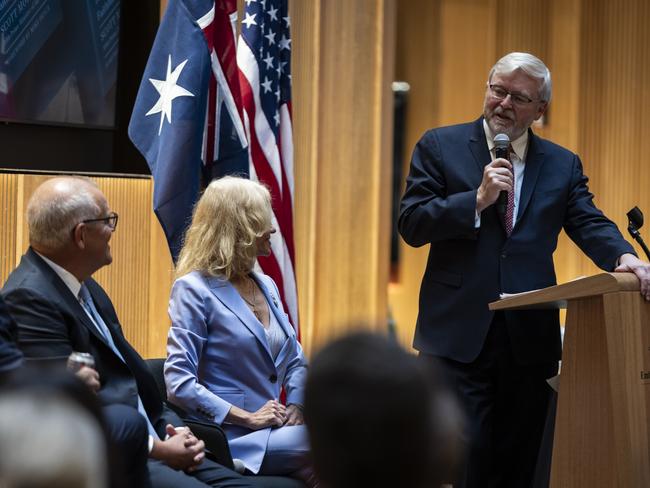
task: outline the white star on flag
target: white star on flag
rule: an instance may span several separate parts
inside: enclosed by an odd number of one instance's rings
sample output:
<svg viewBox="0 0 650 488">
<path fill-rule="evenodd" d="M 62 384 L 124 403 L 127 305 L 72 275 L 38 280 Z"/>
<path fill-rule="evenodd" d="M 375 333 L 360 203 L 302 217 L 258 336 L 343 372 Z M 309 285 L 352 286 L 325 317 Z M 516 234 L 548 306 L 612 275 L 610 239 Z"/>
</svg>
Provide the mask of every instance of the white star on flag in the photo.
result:
<svg viewBox="0 0 650 488">
<path fill-rule="evenodd" d="M 267 53 L 267 57 L 264 59 L 263 60 L 266 65 L 267 69 L 272 69 L 273 63 L 273 58 L 270 53 Z"/>
<path fill-rule="evenodd" d="M 172 101 L 176 98 L 182 96 L 193 96 L 195 95 L 177 84 L 178 79 L 184 67 L 188 60 L 185 60 L 172 71 L 171 68 L 171 55 L 169 55 L 168 60 L 167 72 L 165 80 L 158 80 L 150 78 L 149 80 L 153 85 L 160 95 L 160 97 L 154 105 L 145 115 L 149 116 L 157 113 L 161 113 L 160 123 L 158 135 L 160 135 L 164 119 L 167 118 L 168 123 L 172 124 Z"/>
<path fill-rule="evenodd" d="M 265 81 L 262 83 L 261 84 L 264 88 L 264 93 L 271 91 L 272 88 L 271 87 L 272 81 L 268 79 L 269 78 L 265 76 Z"/>
<path fill-rule="evenodd" d="M 290 46 L 291 40 L 289 39 L 283 34 L 282 38 L 279 45 L 280 47 L 280 49 L 286 49 L 290 50 Z"/>
<path fill-rule="evenodd" d="M 252 25 L 257 25 L 257 23 L 255 20 L 255 18 L 257 14 L 253 14 L 245 13 L 245 18 L 242 22 L 243 25 L 244 23 L 248 29 Z"/>
</svg>

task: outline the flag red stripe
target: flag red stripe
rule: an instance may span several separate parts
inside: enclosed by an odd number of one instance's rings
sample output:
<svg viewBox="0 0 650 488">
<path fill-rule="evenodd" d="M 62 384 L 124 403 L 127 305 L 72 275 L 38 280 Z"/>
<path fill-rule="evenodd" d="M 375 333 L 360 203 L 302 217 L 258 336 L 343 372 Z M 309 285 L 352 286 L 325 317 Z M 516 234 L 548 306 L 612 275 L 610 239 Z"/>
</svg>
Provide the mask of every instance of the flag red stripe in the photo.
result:
<svg viewBox="0 0 650 488">
<path fill-rule="evenodd" d="M 273 196 L 272 206 L 282 234 L 285 237 L 289 235 L 293 236 L 292 225 L 292 220 L 288 220 L 292 215 L 287 216 L 283 211 L 284 205 L 283 200 L 288 199 L 291 206 L 291 201 L 289 195 L 289 186 L 284 186 L 287 189 L 286 194 L 281 191 L 272 169 L 265 156 L 259 143 L 254 125 L 254 121 L 256 109 L 252 92 L 249 82 L 245 75 L 240 70 L 240 85 L 242 89 L 242 99 L 251 125 L 249 142 L 253 163 L 258 176 L 259 180 L 268 185 Z M 283 185 L 286 180 L 284 173 L 284 168 L 282 168 L 283 178 Z"/>
<path fill-rule="evenodd" d="M 217 84 L 214 75 L 210 77 L 208 92 L 207 119 L 207 124 L 205 129 L 207 132 L 207 136 L 205 139 L 205 154 L 204 165 L 210 168 L 214 160 L 214 147 L 216 127 L 215 116 L 216 116 L 215 112 Z"/>
<path fill-rule="evenodd" d="M 238 69 L 236 61 L 236 46 L 234 34 L 232 26 L 230 22 L 230 14 L 237 11 L 236 0 L 225 0 L 218 2 L 215 10 L 214 31 L 214 48 L 223 72 L 238 110 L 240 119 L 243 120 L 243 114 L 240 90 L 238 80 Z"/>
</svg>

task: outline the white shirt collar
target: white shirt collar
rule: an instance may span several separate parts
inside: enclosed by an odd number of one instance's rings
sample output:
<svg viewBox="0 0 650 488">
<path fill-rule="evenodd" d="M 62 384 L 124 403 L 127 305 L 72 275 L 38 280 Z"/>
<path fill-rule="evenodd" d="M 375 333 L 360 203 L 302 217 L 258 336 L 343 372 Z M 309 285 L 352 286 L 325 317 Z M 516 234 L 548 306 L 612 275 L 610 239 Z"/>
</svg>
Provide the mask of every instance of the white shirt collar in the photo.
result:
<svg viewBox="0 0 650 488">
<path fill-rule="evenodd" d="M 81 288 L 81 284 L 75 276 L 64 268 L 49 259 L 36 251 L 35 251 L 53 270 L 61 279 L 70 290 L 77 299 L 79 296 L 79 292 Z"/>
<path fill-rule="evenodd" d="M 526 152 L 528 141 L 528 130 L 526 130 L 521 136 L 514 141 L 511 142 L 512 147 L 517 156 L 522 162 L 525 161 Z M 492 152 L 494 148 L 494 135 L 490 129 L 485 119 L 483 119 L 483 127 L 487 142 L 489 150 Z"/>
</svg>

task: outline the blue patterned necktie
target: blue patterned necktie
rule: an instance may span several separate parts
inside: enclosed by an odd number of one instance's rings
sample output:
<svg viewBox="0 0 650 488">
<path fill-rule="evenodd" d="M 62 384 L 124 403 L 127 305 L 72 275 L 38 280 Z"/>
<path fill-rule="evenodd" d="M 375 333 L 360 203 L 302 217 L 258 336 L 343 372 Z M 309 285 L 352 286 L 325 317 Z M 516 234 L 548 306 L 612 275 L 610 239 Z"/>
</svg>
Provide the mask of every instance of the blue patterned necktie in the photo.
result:
<svg viewBox="0 0 650 488">
<path fill-rule="evenodd" d="M 79 299 L 80 303 L 101 335 L 114 353 L 126 364 L 123 356 L 117 347 L 109 330 L 106 324 L 96 308 L 88 289 L 83 283 L 79 292 Z M 149 433 L 155 439 L 159 438 L 149 419 L 139 394 L 138 395 L 138 412 L 146 419 L 148 427 Z"/>
<path fill-rule="evenodd" d="M 87 287 L 83 283 L 79 293 L 79 299 L 82 306 L 90 318 L 105 341 L 121 360 L 124 362 L 124 358 L 116 346 L 109 329 L 101 316 L 97 310 Z"/>
</svg>

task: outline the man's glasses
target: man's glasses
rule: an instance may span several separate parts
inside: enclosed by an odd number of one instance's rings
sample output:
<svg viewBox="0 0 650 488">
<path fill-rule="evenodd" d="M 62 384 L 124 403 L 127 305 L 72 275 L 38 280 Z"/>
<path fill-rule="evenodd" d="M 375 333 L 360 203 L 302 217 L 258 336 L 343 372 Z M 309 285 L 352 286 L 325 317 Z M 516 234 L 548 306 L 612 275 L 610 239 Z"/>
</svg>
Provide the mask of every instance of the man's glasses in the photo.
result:
<svg viewBox="0 0 650 488">
<path fill-rule="evenodd" d="M 521 93 L 514 92 L 510 92 L 503 87 L 499 85 L 493 84 L 489 84 L 490 91 L 493 97 L 499 100 L 503 100 L 509 95 L 510 95 L 512 102 L 517 105 L 524 106 L 536 101 L 542 101 L 540 100 L 535 100 Z"/>
<path fill-rule="evenodd" d="M 90 219 L 82 220 L 81 223 L 104 222 L 113 232 L 116 228 L 118 221 L 118 213 L 112 212 L 106 217 L 102 218 Z"/>
</svg>

